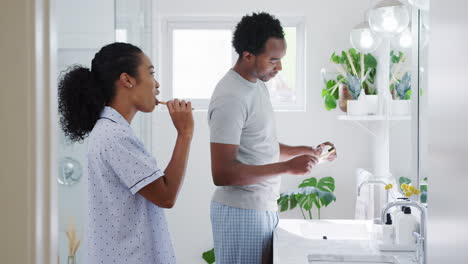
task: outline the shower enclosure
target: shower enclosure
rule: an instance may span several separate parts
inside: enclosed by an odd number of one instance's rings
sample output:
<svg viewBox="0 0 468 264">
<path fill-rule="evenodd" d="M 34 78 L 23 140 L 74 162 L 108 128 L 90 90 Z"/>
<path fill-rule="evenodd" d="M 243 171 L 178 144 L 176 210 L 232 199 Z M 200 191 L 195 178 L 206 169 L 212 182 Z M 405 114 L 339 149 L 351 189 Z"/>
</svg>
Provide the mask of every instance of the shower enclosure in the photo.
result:
<svg viewBox="0 0 468 264">
<path fill-rule="evenodd" d="M 89 68 L 95 53 L 103 46 L 116 41 L 121 42 L 128 42 L 138 46 L 146 53 L 150 55 L 151 31 L 149 14 L 151 7 L 149 0 L 132 1 L 128 0 L 107 0 L 99 1 L 85 0 L 81 1 L 59 0 L 56 7 L 57 15 L 57 72 L 61 75 L 70 65 L 79 64 Z M 80 142 L 71 142 L 59 127 L 58 162 L 57 166 L 58 172 L 58 214 L 59 230 L 58 257 L 59 263 L 87 263 L 86 240 L 87 196 L 87 171 L 86 156 L 87 140 Z M 138 113 L 130 125 L 146 146 L 150 146 L 149 129 L 150 114 Z"/>
</svg>

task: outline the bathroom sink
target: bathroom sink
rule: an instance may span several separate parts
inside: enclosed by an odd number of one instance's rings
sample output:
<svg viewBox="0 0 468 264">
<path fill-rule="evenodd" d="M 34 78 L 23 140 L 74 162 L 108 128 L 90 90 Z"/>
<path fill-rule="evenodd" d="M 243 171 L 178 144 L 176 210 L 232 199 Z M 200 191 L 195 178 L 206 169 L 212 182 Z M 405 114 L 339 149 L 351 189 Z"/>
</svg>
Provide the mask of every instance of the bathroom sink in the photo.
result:
<svg viewBox="0 0 468 264">
<path fill-rule="evenodd" d="M 347 220 L 310 220 L 306 221 L 302 220 L 289 220 L 286 222 L 280 222 L 277 233 L 286 232 L 294 236 L 298 244 L 301 241 L 308 244 L 310 248 L 324 252 L 330 249 L 333 249 L 345 254 L 350 253 L 362 252 L 367 251 L 371 244 L 370 236 L 372 227 L 370 221 L 361 221 L 355 220 L 351 221 Z"/>
<path fill-rule="evenodd" d="M 324 221 L 308 222 L 301 223 L 299 226 L 299 231 L 302 236 L 309 239 L 318 239 L 339 240 L 368 240 L 370 232 L 368 223 L 358 222 L 354 223 L 348 222 L 338 224 L 332 221 L 328 221 Z"/>
<path fill-rule="evenodd" d="M 396 257 L 390 256 L 386 256 L 378 255 L 374 256 L 370 255 L 324 255 L 314 254 L 312 255 L 308 255 L 308 264 L 339 264 L 343 263 L 348 264 L 401 264 Z"/>
<path fill-rule="evenodd" d="M 273 252 L 275 264 L 294 264 L 298 263 L 323 264 L 415 264 L 414 257 L 414 252 L 383 252 L 379 250 L 378 241 L 381 235 L 381 226 L 375 224 L 369 220 L 312 220 L 284 219 L 280 221 L 274 233 Z"/>
<path fill-rule="evenodd" d="M 324 239 L 331 240 L 369 240 L 370 233 L 372 232 L 371 227 L 371 223 L 368 221 L 361 221 L 353 220 L 355 221 L 339 220 L 310 220 L 306 221 L 300 220 L 289 220 L 287 221 L 280 221 L 279 229 L 287 230 L 289 233 L 311 240 L 320 240 Z"/>
</svg>

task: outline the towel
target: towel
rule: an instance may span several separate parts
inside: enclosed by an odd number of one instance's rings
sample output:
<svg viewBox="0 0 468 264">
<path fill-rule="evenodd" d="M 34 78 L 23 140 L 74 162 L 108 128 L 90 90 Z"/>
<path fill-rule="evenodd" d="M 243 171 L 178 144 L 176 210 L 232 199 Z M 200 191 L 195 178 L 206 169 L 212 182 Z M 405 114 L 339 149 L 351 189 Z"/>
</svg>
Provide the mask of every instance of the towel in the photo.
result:
<svg viewBox="0 0 468 264">
<path fill-rule="evenodd" d="M 373 188 L 370 187 L 373 185 L 367 184 L 362 186 L 360 191 L 360 195 L 357 195 L 359 186 L 364 182 L 374 177 L 372 174 L 366 170 L 359 167 L 356 171 L 356 197 L 355 215 L 355 219 L 360 220 L 368 220 L 373 218 L 374 214 L 374 195 Z"/>
</svg>

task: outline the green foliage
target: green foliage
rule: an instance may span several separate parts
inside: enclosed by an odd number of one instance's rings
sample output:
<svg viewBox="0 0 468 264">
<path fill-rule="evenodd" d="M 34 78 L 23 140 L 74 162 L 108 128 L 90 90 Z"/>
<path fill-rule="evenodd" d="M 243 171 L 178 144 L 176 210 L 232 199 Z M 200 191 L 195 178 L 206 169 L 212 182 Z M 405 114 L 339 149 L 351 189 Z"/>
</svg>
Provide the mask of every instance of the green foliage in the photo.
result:
<svg viewBox="0 0 468 264">
<path fill-rule="evenodd" d="M 404 53 L 400 51 L 401 52 L 396 53 L 392 50 L 390 53 L 391 59 L 391 61 L 393 64 L 404 63 L 406 59 L 405 60 Z"/>
<path fill-rule="evenodd" d="M 332 80 L 328 80 L 326 84 L 326 88 L 322 90 L 322 96 L 325 100 L 325 106 L 327 110 L 330 110 L 336 108 L 336 100 L 338 100 L 338 87 L 339 83 L 336 82 L 338 81 Z"/>
<path fill-rule="evenodd" d="M 291 210 L 299 206 L 299 207 L 305 220 L 306 218 L 304 211 L 308 212 L 309 219 L 313 219 L 312 211 L 314 204 L 318 211 L 318 219 L 320 219 L 320 208 L 327 207 L 331 202 L 336 201 L 336 197 L 333 193 L 335 189 L 335 181 L 333 177 L 325 177 L 318 180 L 314 177 L 310 178 L 306 179 L 299 184 L 298 188 L 281 194 L 277 202 L 280 208 L 280 212 Z"/>
<path fill-rule="evenodd" d="M 411 92 L 411 78 L 409 73 L 407 71 L 403 76 L 401 80 L 396 83 L 395 84 L 396 93 L 398 97 L 400 100 L 404 100 L 408 97 L 410 97 L 410 93 L 409 95 L 407 94 Z"/>
<path fill-rule="evenodd" d="M 203 252 L 202 257 L 208 264 L 212 264 L 215 263 L 215 257 L 214 248 L 212 248 L 212 249 L 205 252 Z"/>
<path fill-rule="evenodd" d="M 361 83 L 358 77 L 350 75 L 351 74 L 347 73 L 348 87 L 348 89 L 354 100 L 357 100 L 361 92 Z"/>
<path fill-rule="evenodd" d="M 339 65 L 344 70 L 335 79 L 327 80 L 326 83 L 326 87 L 322 90 L 321 94 L 324 101 L 325 108 L 329 111 L 336 108 L 337 104 L 336 102 L 339 98 L 339 92 L 338 88 L 340 84 L 354 84 L 352 96 L 356 98 L 355 94 L 359 95 L 361 88 L 365 90 L 366 94 L 376 94 L 376 91 L 374 83 L 376 73 L 377 61 L 373 55 L 369 54 L 363 54 L 364 62 L 364 69 L 361 69 L 361 53 L 356 51 L 353 47 L 347 51 L 351 60 L 349 60 L 345 50 L 340 53 L 333 52 L 330 58 L 331 62 Z M 353 80 L 348 76 L 345 78 L 342 74 L 352 76 Z M 355 75 L 352 65 L 356 71 Z M 358 82 L 355 82 L 357 78 Z"/>
<path fill-rule="evenodd" d="M 395 88 L 395 93 L 399 100 L 409 100 L 411 97 L 411 76 L 409 72 L 405 72 L 401 77 L 401 73 L 397 72 L 392 72 L 394 73 L 390 76 L 392 83 L 390 86 L 390 91 L 392 95 Z M 406 62 L 406 58 L 404 53 L 400 51 L 398 52 L 392 51 L 390 52 L 392 67 L 401 67 L 397 64 L 401 64 Z"/>
</svg>

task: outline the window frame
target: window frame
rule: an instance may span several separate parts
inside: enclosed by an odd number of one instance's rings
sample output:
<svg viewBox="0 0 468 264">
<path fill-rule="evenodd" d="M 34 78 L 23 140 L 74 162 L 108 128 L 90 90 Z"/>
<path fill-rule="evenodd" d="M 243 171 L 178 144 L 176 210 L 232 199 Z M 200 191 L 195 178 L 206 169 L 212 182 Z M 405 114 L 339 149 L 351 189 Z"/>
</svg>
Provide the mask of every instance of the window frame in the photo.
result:
<svg viewBox="0 0 468 264">
<path fill-rule="evenodd" d="M 162 16 L 154 21 L 160 25 L 160 35 L 156 38 L 160 39 L 154 43 L 159 43 L 159 52 L 154 52 L 159 55 L 159 65 L 163 66 L 159 68 L 159 79 L 161 82 L 161 99 L 173 98 L 174 93 L 173 88 L 173 34 L 174 30 L 183 29 L 211 29 L 215 30 L 220 29 L 230 30 L 234 32 L 236 26 L 241 17 L 229 16 Z M 296 33 L 296 103 L 273 104 L 274 111 L 300 111 L 304 112 L 306 109 L 306 79 L 305 46 L 306 42 L 305 17 L 278 16 L 281 22 L 283 27 L 296 27 Z M 191 101 L 194 108 L 198 110 L 202 110 L 207 111 L 210 98 L 200 99 L 184 98 Z M 232 47 L 232 55 L 233 63 L 237 60 L 238 55 Z"/>
</svg>

